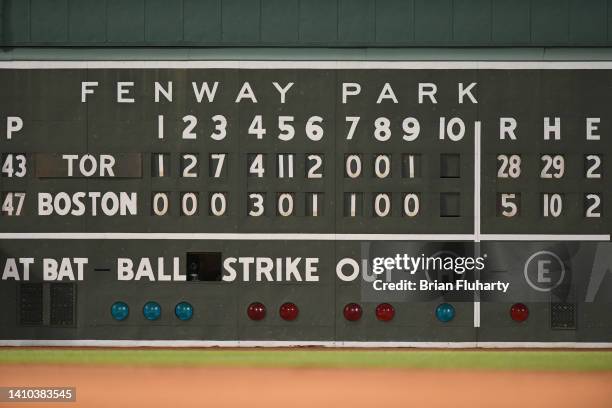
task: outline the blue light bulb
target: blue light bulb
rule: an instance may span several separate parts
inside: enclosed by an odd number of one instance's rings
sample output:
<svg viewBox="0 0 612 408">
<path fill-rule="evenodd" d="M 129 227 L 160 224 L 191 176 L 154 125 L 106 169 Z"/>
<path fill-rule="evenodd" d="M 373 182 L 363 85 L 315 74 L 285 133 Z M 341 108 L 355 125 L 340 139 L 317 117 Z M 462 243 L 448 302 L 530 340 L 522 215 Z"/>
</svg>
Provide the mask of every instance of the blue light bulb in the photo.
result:
<svg viewBox="0 0 612 408">
<path fill-rule="evenodd" d="M 436 318 L 440 321 L 445 323 L 450 321 L 454 319 L 455 313 L 455 309 L 451 304 L 447 303 L 443 303 L 439 305 L 438 305 L 435 312 Z"/>
<path fill-rule="evenodd" d="M 143 314 L 146 319 L 153 321 L 158 319 L 161 315 L 161 307 L 158 303 L 153 301 L 149 301 L 144 305 L 143 310 Z"/>
<path fill-rule="evenodd" d="M 111 314 L 114 319 L 118 321 L 122 321 L 126 319 L 128 317 L 129 313 L 129 307 L 126 303 L 119 301 L 112 304 L 111 309 Z"/>
<path fill-rule="evenodd" d="M 185 321 L 191 319 L 193 315 L 193 309 L 192 305 L 186 302 L 181 302 L 176 305 L 175 310 L 175 314 L 177 318 L 183 321 Z"/>
</svg>

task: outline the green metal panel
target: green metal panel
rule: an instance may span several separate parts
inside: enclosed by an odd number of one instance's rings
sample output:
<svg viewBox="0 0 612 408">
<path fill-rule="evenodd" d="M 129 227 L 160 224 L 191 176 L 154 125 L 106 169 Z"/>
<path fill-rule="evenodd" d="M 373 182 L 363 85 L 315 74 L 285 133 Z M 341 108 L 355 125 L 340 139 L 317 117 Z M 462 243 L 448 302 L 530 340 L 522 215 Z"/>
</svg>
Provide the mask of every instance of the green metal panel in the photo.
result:
<svg viewBox="0 0 612 408">
<path fill-rule="evenodd" d="M 263 43 L 269 43 L 273 44 L 280 43 L 297 43 L 298 39 L 298 22 L 299 0 L 261 0 L 261 39 Z"/>
<path fill-rule="evenodd" d="M 10 43 L 24 43 L 30 41 L 30 6 L 29 2 L 5 2 L 3 4 L 2 11 L 3 19 L 0 23 L 2 26 L 2 34 L 5 42 Z"/>
<path fill-rule="evenodd" d="M 67 0 L 31 0 L 31 40 L 35 42 L 64 43 L 68 41 L 67 28 Z"/>
<path fill-rule="evenodd" d="M 377 0 L 375 14 L 376 18 L 375 31 L 376 41 L 384 43 L 405 43 L 413 41 L 414 37 L 414 0 Z"/>
<path fill-rule="evenodd" d="M 452 42 L 452 10 L 453 4 L 452 0 L 415 0 L 415 41 L 428 44 L 437 43 L 439 44 Z"/>
<path fill-rule="evenodd" d="M 375 17 L 375 2 L 368 0 L 339 0 L 339 7 L 338 12 L 339 16 L 338 29 L 338 33 L 339 41 L 349 43 L 371 43 L 374 39 L 375 29 L 374 31 Z"/>
<path fill-rule="evenodd" d="M 301 0 L 68 0 L 0 0 L 0 42 L 3 47 L 33 46 L 158 47 L 176 46 L 253 47 L 352 47 L 373 48 L 396 47 L 485 47 L 520 46 L 537 47 L 612 46 L 612 0 Z"/>
<path fill-rule="evenodd" d="M 531 34 L 530 27 L 530 0 L 517 0 L 510 2 L 503 0 L 493 0 L 492 5 L 492 42 L 502 44 L 525 45 L 530 44 L 530 38 Z"/>
<path fill-rule="evenodd" d="M 169 2 L 165 0 L 146 0 L 145 9 L 145 18 L 146 38 L 147 42 L 172 43 L 180 42 L 183 38 L 183 31 L 182 27 L 183 21 L 183 9 L 182 1 L 174 2 Z"/>
<path fill-rule="evenodd" d="M 106 15 L 106 3 L 96 0 L 80 0 L 82 1 L 70 3 L 68 29 L 69 27 L 69 38 L 71 42 L 84 43 L 98 43 L 106 41 L 106 19 L 100 17 Z"/>
<path fill-rule="evenodd" d="M 611 39 L 612 41 L 612 0 L 608 0 L 607 5 L 607 39 L 609 43 Z"/>
<path fill-rule="evenodd" d="M 189 44 L 192 43 L 200 44 L 217 43 L 221 41 L 221 5 L 220 0 L 184 0 L 184 41 Z"/>
<path fill-rule="evenodd" d="M 455 2 L 454 6 L 453 31 L 453 35 L 454 41 L 463 43 L 476 42 L 484 43 L 491 41 L 491 0 L 475 0 L 468 2 Z"/>
<path fill-rule="evenodd" d="M 607 26 L 606 9 L 606 0 L 592 0 L 592 7 L 584 7 L 584 2 L 579 0 L 571 0 L 569 13 L 570 21 L 570 41 L 575 43 L 602 42 L 606 37 Z"/>
<path fill-rule="evenodd" d="M 337 2 L 326 0 L 307 0 L 309 1 L 300 0 L 300 12 L 299 31 L 300 42 L 305 43 L 332 43 L 337 42 Z"/>
<path fill-rule="evenodd" d="M 122 44 L 138 42 L 143 42 L 145 37 L 144 0 L 107 0 L 107 41 L 110 43 L 117 43 Z"/>
<path fill-rule="evenodd" d="M 224 0 L 222 3 L 222 36 L 224 41 L 230 43 L 255 43 L 259 42 L 260 0 Z"/>
<path fill-rule="evenodd" d="M 568 22 L 569 12 L 569 0 L 540 0 L 538 1 L 532 1 L 531 18 L 532 41 L 549 43 L 554 44 L 564 44 L 568 43 L 569 37 L 569 26 Z"/>
</svg>

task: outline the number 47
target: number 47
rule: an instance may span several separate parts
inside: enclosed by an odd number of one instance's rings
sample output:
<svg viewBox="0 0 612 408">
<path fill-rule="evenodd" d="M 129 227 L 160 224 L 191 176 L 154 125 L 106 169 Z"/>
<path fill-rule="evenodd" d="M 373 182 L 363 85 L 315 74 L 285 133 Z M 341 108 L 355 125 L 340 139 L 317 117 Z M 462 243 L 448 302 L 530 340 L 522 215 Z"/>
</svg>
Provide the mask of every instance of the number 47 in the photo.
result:
<svg viewBox="0 0 612 408">
<path fill-rule="evenodd" d="M 11 216 L 20 216 L 22 211 L 23 205 L 25 198 L 25 193 L 21 192 L 7 192 L 2 203 L 1 211 L 6 215 Z"/>
</svg>

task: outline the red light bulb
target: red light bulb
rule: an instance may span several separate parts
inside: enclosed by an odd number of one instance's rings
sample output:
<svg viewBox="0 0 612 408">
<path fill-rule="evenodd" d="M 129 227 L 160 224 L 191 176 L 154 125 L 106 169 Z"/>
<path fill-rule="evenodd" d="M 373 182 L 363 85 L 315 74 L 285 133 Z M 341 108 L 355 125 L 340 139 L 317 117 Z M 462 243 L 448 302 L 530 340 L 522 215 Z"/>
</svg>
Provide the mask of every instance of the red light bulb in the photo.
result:
<svg viewBox="0 0 612 408">
<path fill-rule="evenodd" d="M 388 321 L 392 320 L 395 314 L 395 312 L 394 308 L 391 304 L 385 303 L 381 303 L 383 304 L 379 304 L 376 308 L 376 317 L 381 321 Z"/>
<path fill-rule="evenodd" d="M 294 303 L 289 302 L 282 304 L 279 310 L 280 317 L 285 320 L 288 321 L 292 321 L 296 319 L 299 313 L 299 309 L 298 308 Z"/>
<path fill-rule="evenodd" d="M 510 309 L 510 315 L 513 320 L 517 322 L 522 322 L 528 319 L 529 313 L 527 306 L 521 303 L 517 303 L 513 305 L 512 305 Z"/>
<path fill-rule="evenodd" d="M 248 317 L 252 320 L 257 321 L 264 319 L 266 314 L 266 309 L 265 305 L 259 302 L 254 302 L 249 305 L 247 309 L 247 313 Z"/>
<path fill-rule="evenodd" d="M 355 303 L 350 303 L 346 305 L 345 306 L 343 311 L 345 319 L 349 321 L 356 321 L 360 319 L 362 315 L 362 308 L 359 304 Z"/>
</svg>

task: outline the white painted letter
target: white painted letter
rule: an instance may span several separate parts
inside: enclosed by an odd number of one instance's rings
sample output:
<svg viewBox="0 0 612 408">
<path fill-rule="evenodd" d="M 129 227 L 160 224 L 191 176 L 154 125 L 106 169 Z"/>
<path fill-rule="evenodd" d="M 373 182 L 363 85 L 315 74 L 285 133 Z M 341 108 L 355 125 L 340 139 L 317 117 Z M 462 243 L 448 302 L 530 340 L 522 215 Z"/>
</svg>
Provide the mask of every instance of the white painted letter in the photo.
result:
<svg viewBox="0 0 612 408">
<path fill-rule="evenodd" d="M 499 134 L 500 140 L 505 140 L 507 135 L 511 140 L 516 140 L 516 136 L 514 132 L 517 126 L 517 122 L 515 118 L 511 117 L 500 117 L 500 130 Z"/>
<path fill-rule="evenodd" d="M 123 89 L 126 87 L 130 87 L 134 86 L 134 82 L 118 82 L 117 85 L 117 102 L 120 103 L 133 103 L 135 102 L 134 98 L 124 98 L 123 95 L 126 95 L 130 93 L 130 89 Z"/>
<path fill-rule="evenodd" d="M 361 91 L 361 85 L 358 83 L 343 83 L 342 86 L 342 103 L 345 104 L 347 103 L 347 97 L 350 96 L 358 95 Z"/>
<path fill-rule="evenodd" d="M 477 84 L 476 82 L 472 82 L 467 88 L 464 88 L 464 84 L 463 83 L 459 83 L 458 88 L 459 86 L 459 92 L 458 90 L 459 98 L 459 104 L 463 104 L 464 97 L 466 96 L 470 99 L 473 104 L 477 104 L 478 103 L 476 99 L 471 92 L 472 88 Z"/>
<path fill-rule="evenodd" d="M 553 125 L 550 124 L 550 118 L 545 116 L 544 121 L 544 140 L 550 140 L 550 134 L 554 132 L 554 139 L 556 140 L 560 140 L 561 138 L 561 126 L 560 119 L 559 117 L 555 117 L 555 124 Z"/>
<path fill-rule="evenodd" d="M 273 82 L 274 87 L 277 89 L 280 94 L 280 99 L 282 104 L 284 104 L 286 99 L 286 95 L 287 91 L 295 84 L 292 82 L 288 83 L 285 87 L 281 87 L 277 82 Z"/>
<path fill-rule="evenodd" d="M 81 102 L 84 103 L 86 102 L 86 96 L 87 94 L 91 94 L 95 93 L 93 89 L 89 89 L 89 87 L 94 87 L 99 85 L 99 83 L 97 82 L 88 82 L 86 81 L 82 83 Z"/>
<path fill-rule="evenodd" d="M 242 87 L 235 101 L 235 103 L 239 103 L 241 100 L 245 98 L 250 99 L 253 103 L 257 103 L 257 100 L 253 91 L 249 83 L 250 82 L 245 82 Z"/>
<path fill-rule="evenodd" d="M 167 89 L 163 87 L 160 83 L 156 81 L 155 84 L 155 102 L 159 103 L 160 99 L 160 94 L 163 94 L 167 101 L 172 102 L 173 94 L 173 82 L 168 80 L 167 85 Z"/>
<path fill-rule="evenodd" d="M 204 95 L 206 95 L 208 102 L 213 102 L 216 94 L 217 89 L 219 82 L 215 81 L 211 91 L 208 82 L 204 82 L 198 90 L 196 82 L 192 82 L 193 91 L 195 96 L 198 103 L 202 102 Z"/>
<path fill-rule="evenodd" d="M 435 95 L 437 91 L 437 86 L 433 83 L 419 83 L 418 98 L 419 104 L 423 104 L 424 96 L 428 96 L 430 99 L 432 103 L 436 104 L 437 102 Z"/>
<path fill-rule="evenodd" d="M 23 121 L 20 117 L 14 116 L 11 116 L 7 117 L 7 130 L 6 135 L 7 139 L 12 139 L 12 134 L 19 131 L 23 128 Z"/>
<path fill-rule="evenodd" d="M 600 136 L 601 135 L 597 134 L 592 133 L 598 130 L 598 125 L 596 125 L 600 123 L 600 118 L 587 118 L 586 121 L 586 139 L 589 140 L 600 140 Z"/>
<path fill-rule="evenodd" d="M 391 99 L 397 105 L 398 101 L 396 97 L 392 88 L 389 83 L 385 83 L 376 103 L 380 104 L 383 99 Z"/>
</svg>

